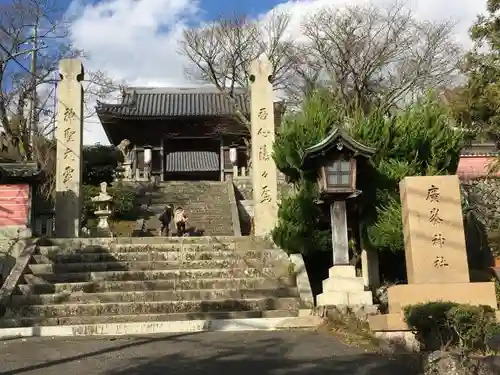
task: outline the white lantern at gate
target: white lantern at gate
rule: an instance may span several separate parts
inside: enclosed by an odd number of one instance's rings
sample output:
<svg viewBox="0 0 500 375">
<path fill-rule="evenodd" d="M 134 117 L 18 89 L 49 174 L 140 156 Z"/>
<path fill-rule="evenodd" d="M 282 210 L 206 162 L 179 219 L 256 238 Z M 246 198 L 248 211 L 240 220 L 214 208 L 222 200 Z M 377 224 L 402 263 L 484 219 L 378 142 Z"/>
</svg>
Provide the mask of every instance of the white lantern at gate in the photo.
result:
<svg viewBox="0 0 500 375">
<path fill-rule="evenodd" d="M 237 161 L 237 148 L 233 146 L 229 149 L 229 156 L 230 162 L 234 165 L 236 165 Z"/>
<path fill-rule="evenodd" d="M 145 165 L 149 165 L 151 163 L 152 159 L 152 150 L 150 146 L 145 146 L 144 149 L 144 163 Z"/>
</svg>

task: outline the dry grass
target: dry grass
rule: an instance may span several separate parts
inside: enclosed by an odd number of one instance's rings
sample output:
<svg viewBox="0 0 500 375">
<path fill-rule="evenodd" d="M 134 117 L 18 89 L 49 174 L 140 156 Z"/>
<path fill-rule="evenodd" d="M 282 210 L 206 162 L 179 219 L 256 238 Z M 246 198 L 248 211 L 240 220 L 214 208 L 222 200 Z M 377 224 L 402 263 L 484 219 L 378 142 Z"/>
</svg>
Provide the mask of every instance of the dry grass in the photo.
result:
<svg viewBox="0 0 500 375">
<path fill-rule="evenodd" d="M 382 346 L 382 341 L 375 337 L 372 331 L 369 329 L 368 322 L 361 319 L 353 312 L 349 310 L 341 311 L 335 310 L 333 311 L 329 311 L 325 320 L 325 324 L 320 329 L 328 332 L 347 345 L 354 346 L 365 349 L 367 351 L 379 351 Z"/>
<path fill-rule="evenodd" d="M 118 221 L 110 221 L 110 227 L 111 231 L 115 237 L 131 237 L 134 230 L 136 224 L 135 220 L 131 221 L 125 220 L 120 220 Z M 97 223 L 97 219 L 92 218 L 87 221 L 87 226 L 92 232 L 95 230 Z"/>
</svg>

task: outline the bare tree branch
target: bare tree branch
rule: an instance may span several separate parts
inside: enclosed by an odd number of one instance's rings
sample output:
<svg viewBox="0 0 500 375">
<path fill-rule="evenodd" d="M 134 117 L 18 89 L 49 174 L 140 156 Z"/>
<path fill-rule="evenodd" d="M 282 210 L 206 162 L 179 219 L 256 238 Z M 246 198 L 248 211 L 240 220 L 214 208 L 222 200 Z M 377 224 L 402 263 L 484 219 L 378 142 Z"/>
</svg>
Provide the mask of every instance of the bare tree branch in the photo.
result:
<svg viewBox="0 0 500 375">
<path fill-rule="evenodd" d="M 46 198 L 52 197 L 54 186 L 56 144 L 47 137 L 55 130 L 55 104 L 56 86 L 59 79 L 58 66 L 62 58 L 87 58 L 86 54 L 69 43 L 69 20 L 64 18 L 66 9 L 60 8 L 58 4 L 65 5 L 57 0 L 8 0 L 0 3 L 0 125 L 3 131 L 0 135 L 0 157 L 14 161 L 34 159 L 44 171 L 45 179 L 42 189 Z M 92 103 L 118 88 L 103 72 L 97 71 L 92 72 L 86 71 L 86 80 L 83 84 L 84 88 L 85 118 L 93 115 Z M 28 123 L 27 103 L 34 98 L 35 107 L 31 132 Z M 34 50 L 37 54 L 35 75 L 29 67 L 29 60 Z M 36 28 L 37 33 L 32 32 Z"/>
<path fill-rule="evenodd" d="M 420 94 L 429 87 L 435 87 L 447 84 L 456 76 L 461 50 L 456 42 L 451 39 L 452 23 L 437 23 L 418 21 L 404 3 L 398 3 L 385 9 L 372 6 L 348 6 L 342 10 L 330 9 L 323 10 L 306 19 L 303 24 L 303 32 L 308 39 L 309 53 L 301 52 L 310 59 L 321 63 L 319 67 L 316 63 L 316 75 L 328 77 L 324 84 L 339 92 L 347 105 L 351 103 L 366 109 L 374 105 L 390 108 L 404 103 L 407 99 Z M 302 72 L 298 69 L 297 74 L 302 77 Z M 300 62 L 299 67 L 303 66 L 305 62 Z"/>
<path fill-rule="evenodd" d="M 249 69 L 251 62 L 264 53 L 268 56 L 273 66 L 273 84 L 275 89 L 282 89 L 286 83 L 286 76 L 289 70 L 290 63 L 289 54 L 293 44 L 284 36 L 290 20 L 288 14 L 278 13 L 273 13 L 262 24 L 244 17 L 224 18 L 216 22 L 198 28 L 188 29 L 184 31 L 183 39 L 180 45 L 180 53 L 189 59 L 191 64 L 186 71 L 189 77 L 197 81 L 212 84 L 231 101 L 234 107 L 236 120 L 250 130 L 250 121 L 241 110 L 234 99 L 236 91 L 248 86 Z"/>
<path fill-rule="evenodd" d="M 26 105 L 36 91 L 38 100 L 35 101 L 34 132 L 41 136 L 48 136 L 55 127 L 55 89 L 58 79 L 58 64 L 62 58 L 87 58 L 86 54 L 68 43 L 69 23 L 64 17 L 65 8 L 58 8 L 58 0 L 10 0 L 0 4 L 0 124 L 3 129 L 5 139 L 12 143 L 11 147 L 17 147 L 22 159 L 32 159 L 29 131 L 27 124 Z M 103 72 L 98 71 L 92 72 L 86 71 L 86 79 L 84 86 L 85 118 L 93 116 L 93 109 L 89 107 L 96 99 L 100 99 L 118 88 Z M 29 58 L 35 50 L 37 54 L 36 75 L 29 70 Z M 38 30 L 35 42 L 33 28 Z M 36 152 L 34 144 L 32 152 Z"/>
</svg>

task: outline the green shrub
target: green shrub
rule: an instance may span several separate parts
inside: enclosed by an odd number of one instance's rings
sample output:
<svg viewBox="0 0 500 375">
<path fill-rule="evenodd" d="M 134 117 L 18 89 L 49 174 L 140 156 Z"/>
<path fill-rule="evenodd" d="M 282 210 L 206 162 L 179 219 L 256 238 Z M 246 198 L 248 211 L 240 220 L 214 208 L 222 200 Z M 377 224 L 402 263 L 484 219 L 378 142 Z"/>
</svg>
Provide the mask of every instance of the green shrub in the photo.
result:
<svg viewBox="0 0 500 375">
<path fill-rule="evenodd" d="M 324 220 L 324 216 L 319 205 L 315 203 L 315 199 L 319 198 L 318 192 L 314 185 L 306 181 L 302 181 L 297 194 L 290 195 L 282 199 L 278 211 L 278 222 L 271 234 L 273 242 L 290 254 L 300 253 L 304 255 L 320 251 L 331 251 L 331 240 L 330 223 Z"/>
<path fill-rule="evenodd" d="M 440 348 L 449 342 L 455 340 L 455 336 L 454 332 L 448 324 L 447 312 L 458 304 L 450 302 L 432 302 L 407 306 L 404 310 L 404 317 L 407 324 L 416 334 L 416 338 L 423 344 L 425 348 L 431 350 Z"/>
<path fill-rule="evenodd" d="M 496 277 L 491 280 L 495 283 L 495 287 L 497 302 L 498 305 L 500 305 L 500 282 Z"/>
<path fill-rule="evenodd" d="M 497 323 L 494 310 L 488 306 L 475 306 L 450 302 L 439 301 L 407 306 L 404 310 L 404 316 L 409 328 L 415 331 L 417 339 L 422 343 L 425 349 L 430 350 L 434 350 L 449 346 L 454 346 L 464 350 L 473 351 L 480 351 L 484 352 L 488 349 L 486 343 L 489 338 L 500 331 L 500 324 Z"/>
<path fill-rule="evenodd" d="M 117 167 L 120 156 L 120 152 L 114 146 L 94 145 L 92 146 L 84 146 L 82 151 L 83 165 L 83 173 L 82 171 L 83 184 L 88 185 L 93 185 L 97 186 L 103 181 L 109 184 L 113 182 L 115 175 L 115 171 Z"/>
<path fill-rule="evenodd" d="M 95 211 L 95 205 L 91 200 L 91 198 L 99 194 L 100 188 L 96 186 L 88 185 L 82 185 L 81 194 L 82 192 L 82 213 L 84 217 L 93 217 L 93 211 Z"/>
<path fill-rule="evenodd" d="M 493 257 L 499 257 L 500 255 L 500 231 L 498 228 L 494 228 L 496 229 L 490 230 L 487 234 L 487 238 L 488 244 L 491 250 L 491 253 Z"/>
<path fill-rule="evenodd" d="M 138 196 L 138 191 L 134 187 L 120 183 L 116 183 L 109 189 L 109 193 L 113 196 L 113 203 L 112 207 L 113 213 L 113 218 L 120 219 L 132 219 L 132 220 L 137 218 L 138 210 L 137 200 Z"/>
<path fill-rule="evenodd" d="M 138 207 L 137 203 L 138 193 L 134 187 L 120 183 L 116 183 L 109 187 L 108 192 L 113 198 L 111 206 L 113 219 L 134 220 L 138 217 Z M 88 185 L 82 185 L 83 207 L 83 213 L 87 218 L 95 216 L 93 213 L 96 208 L 95 203 L 91 201 L 91 198 L 98 195 L 100 191 L 100 187 Z"/>
<path fill-rule="evenodd" d="M 492 328 L 492 326 L 496 326 L 496 319 L 494 310 L 488 306 L 457 305 L 459 306 L 452 307 L 447 313 L 448 324 L 452 327 L 457 337 L 459 347 L 471 350 L 480 350 L 484 352 L 486 348 L 486 342 L 489 332 Z"/>
</svg>

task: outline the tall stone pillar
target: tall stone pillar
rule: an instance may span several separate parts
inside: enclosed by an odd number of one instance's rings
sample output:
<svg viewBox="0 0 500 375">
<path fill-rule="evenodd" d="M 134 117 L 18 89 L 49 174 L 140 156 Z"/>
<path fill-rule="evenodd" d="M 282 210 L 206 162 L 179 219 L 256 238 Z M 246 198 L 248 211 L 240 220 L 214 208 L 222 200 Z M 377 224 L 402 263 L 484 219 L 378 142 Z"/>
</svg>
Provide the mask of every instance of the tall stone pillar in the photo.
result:
<svg viewBox="0 0 500 375">
<path fill-rule="evenodd" d="M 267 235 L 275 227 L 277 220 L 277 170 L 272 155 L 272 149 L 275 137 L 274 95 L 272 86 L 270 82 L 272 70 L 271 63 L 264 54 L 256 60 L 250 66 L 251 98 L 251 132 L 252 172 L 254 211 L 254 235 L 259 236 Z"/>
<path fill-rule="evenodd" d="M 349 251 L 347 221 L 346 204 L 345 200 L 336 200 L 330 204 L 330 215 L 332 231 L 333 262 L 333 266 L 342 265 L 349 265 Z"/>
<path fill-rule="evenodd" d="M 78 237 L 80 230 L 81 200 L 82 158 L 83 104 L 83 89 L 81 83 L 84 74 L 83 66 L 78 59 L 62 59 L 59 65 L 59 70 L 61 77 L 57 93 L 58 103 L 56 137 L 57 143 L 56 188 L 55 217 L 55 228 L 57 237 Z"/>
</svg>

